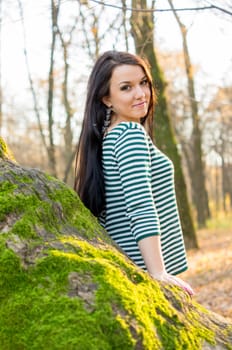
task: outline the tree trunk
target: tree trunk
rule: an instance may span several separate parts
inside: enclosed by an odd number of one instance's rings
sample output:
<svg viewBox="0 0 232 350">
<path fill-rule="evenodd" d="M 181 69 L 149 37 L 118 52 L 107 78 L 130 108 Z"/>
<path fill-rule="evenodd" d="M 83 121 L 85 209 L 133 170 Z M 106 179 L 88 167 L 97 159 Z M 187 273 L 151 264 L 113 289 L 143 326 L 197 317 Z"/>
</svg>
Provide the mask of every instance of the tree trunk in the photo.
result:
<svg viewBox="0 0 232 350">
<path fill-rule="evenodd" d="M 147 273 L 139 269 L 119 251 L 88 210 L 84 207 L 75 193 L 63 183 L 35 169 L 25 169 L 10 160 L 4 143 L 1 138 L 0 143 L 0 293 L 1 300 L 0 309 L 0 349 L 7 349 L 35 349 L 86 349 L 90 350 L 117 349 L 129 350 L 172 349 L 178 350 L 185 349 L 198 350 L 205 349 L 229 349 L 232 342 L 232 325 L 222 317 L 205 309 L 189 297 L 182 289 L 152 280 Z"/>
<path fill-rule="evenodd" d="M 62 43 L 63 50 L 64 66 L 65 66 L 64 73 L 64 78 L 62 86 L 63 97 L 63 101 L 66 113 L 66 120 L 64 132 L 65 148 L 64 152 L 65 154 L 65 171 L 70 162 L 69 161 L 71 156 L 73 152 L 73 147 L 72 143 L 73 139 L 73 134 L 71 126 L 71 120 L 73 116 L 73 110 L 70 103 L 68 96 L 68 76 L 69 70 L 67 46 L 63 40 Z"/>
<path fill-rule="evenodd" d="M 18 0 L 18 4 L 20 15 L 21 22 L 22 26 L 23 36 L 24 53 L 26 68 L 29 84 L 32 97 L 33 105 L 33 107 L 38 124 L 40 134 L 42 142 L 43 145 L 47 153 L 49 159 L 49 148 L 47 144 L 46 139 L 41 120 L 40 109 L 36 92 L 35 90 L 31 72 L 29 63 L 27 46 L 26 37 L 26 33 L 24 21 L 23 7 L 22 2 Z"/>
<path fill-rule="evenodd" d="M 48 117 L 49 142 L 48 153 L 49 160 L 49 164 L 51 171 L 52 175 L 56 176 L 56 158 L 55 154 L 54 133 L 53 126 L 54 122 L 53 111 L 54 84 L 54 60 L 55 48 L 56 40 L 58 32 L 58 28 L 57 24 L 59 11 L 60 1 L 56 4 L 54 0 L 51 0 L 51 6 L 52 22 L 51 29 L 52 35 L 52 39 L 50 55 L 50 64 L 48 80 L 48 99 L 47 103 Z"/>
<path fill-rule="evenodd" d="M 206 220 L 210 215 L 208 203 L 208 197 L 205 184 L 205 180 L 204 167 L 202 157 L 202 139 L 200 126 L 199 121 L 198 105 L 196 100 L 194 80 L 193 77 L 193 69 L 188 49 L 187 38 L 187 32 L 186 28 L 180 19 L 175 10 L 173 5 L 172 0 L 168 0 L 169 3 L 172 9 L 180 30 L 182 37 L 184 58 L 185 62 L 185 66 L 188 84 L 188 92 L 190 100 L 191 110 L 191 116 L 193 124 L 192 141 L 193 151 L 191 155 L 193 160 L 193 171 L 189 173 L 193 190 L 193 202 L 196 208 L 197 214 L 197 219 L 199 227 L 204 227 L 206 223 Z"/>
<path fill-rule="evenodd" d="M 182 170 L 180 157 L 178 151 L 170 121 L 165 94 L 165 83 L 160 69 L 157 60 L 155 52 L 153 36 L 154 30 L 154 21 L 151 13 L 145 12 L 137 12 L 132 12 L 131 21 L 132 35 L 135 42 L 136 52 L 141 56 L 145 56 L 151 65 L 153 79 L 158 91 L 158 101 L 155 114 L 155 140 L 159 148 L 170 157 L 173 162 L 175 169 L 175 180 L 177 200 L 184 237 L 187 248 L 197 248 L 198 244 L 188 201 L 186 186 Z M 132 7 L 137 8 L 148 9 L 146 0 L 132 0 Z"/>
<path fill-rule="evenodd" d="M 3 102 L 2 87 L 2 57 L 1 52 L 2 34 L 2 21 L 3 17 L 2 12 L 2 0 L 0 0 L 0 136 L 1 134 L 3 119 L 2 106 Z"/>
<path fill-rule="evenodd" d="M 129 49 L 129 46 L 127 25 L 127 20 L 126 15 L 127 11 L 126 0 L 121 0 L 122 8 L 122 24 L 124 33 L 125 43 L 126 50 L 128 53 Z"/>
<path fill-rule="evenodd" d="M 63 34 L 58 26 L 58 31 L 60 39 L 63 52 L 64 68 L 64 76 L 62 84 L 62 97 L 65 110 L 66 114 L 66 121 L 64 129 L 64 145 L 65 143 L 64 152 L 64 165 L 65 163 L 63 181 L 67 182 L 70 171 L 75 155 L 75 150 L 73 150 L 73 134 L 71 124 L 72 119 L 74 114 L 74 110 L 71 105 L 69 98 L 68 90 L 69 72 L 70 65 L 69 64 L 68 50 L 71 44 L 72 40 L 72 35 L 77 23 L 77 16 L 74 24 L 71 28 L 69 32 L 69 39 L 65 41 Z M 70 183 L 74 182 L 73 176 L 71 176 Z"/>
</svg>

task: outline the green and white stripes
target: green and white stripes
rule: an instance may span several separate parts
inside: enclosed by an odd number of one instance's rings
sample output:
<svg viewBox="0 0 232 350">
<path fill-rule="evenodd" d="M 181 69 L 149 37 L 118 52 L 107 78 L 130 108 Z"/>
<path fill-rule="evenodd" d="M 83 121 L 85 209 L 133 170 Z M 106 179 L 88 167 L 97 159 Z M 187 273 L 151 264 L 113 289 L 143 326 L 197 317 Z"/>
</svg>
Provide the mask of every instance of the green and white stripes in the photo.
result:
<svg viewBox="0 0 232 350">
<path fill-rule="evenodd" d="M 139 267 L 146 269 L 144 262 L 139 250 L 137 242 L 146 237 L 156 235 L 161 235 L 161 241 L 162 251 L 166 268 L 169 273 L 176 274 L 186 270 L 187 266 L 185 250 L 176 201 L 174 186 L 173 169 L 171 161 L 155 147 L 142 125 L 134 122 L 121 122 L 107 134 L 103 141 L 103 165 L 105 184 L 106 199 L 105 218 L 100 220 L 103 225 L 111 237 Z"/>
</svg>

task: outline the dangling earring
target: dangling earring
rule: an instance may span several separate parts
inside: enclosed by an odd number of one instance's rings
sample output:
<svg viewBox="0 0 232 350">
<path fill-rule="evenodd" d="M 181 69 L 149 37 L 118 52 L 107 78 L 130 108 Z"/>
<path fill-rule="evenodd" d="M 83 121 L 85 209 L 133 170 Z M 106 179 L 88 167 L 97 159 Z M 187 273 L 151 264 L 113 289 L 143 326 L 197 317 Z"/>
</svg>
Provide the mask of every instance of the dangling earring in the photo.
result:
<svg viewBox="0 0 232 350">
<path fill-rule="evenodd" d="M 102 134 L 104 135 L 106 131 L 110 124 L 111 120 L 111 111 L 112 113 L 111 107 L 108 107 L 106 110 L 106 115 L 104 121 L 104 123 L 102 129 Z"/>
</svg>

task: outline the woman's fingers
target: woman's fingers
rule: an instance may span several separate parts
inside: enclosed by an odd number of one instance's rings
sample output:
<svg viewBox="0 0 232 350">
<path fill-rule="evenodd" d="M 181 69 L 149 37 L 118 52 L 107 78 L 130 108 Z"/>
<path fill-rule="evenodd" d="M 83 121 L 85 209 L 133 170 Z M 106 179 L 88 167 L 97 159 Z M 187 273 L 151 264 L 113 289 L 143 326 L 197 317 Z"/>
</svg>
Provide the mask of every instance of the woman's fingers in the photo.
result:
<svg viewBox="0 0 232 350">
<path fill-rule="evenodd" d="M 193 290 L 189 284 L 179 278 L 175 276 L 170 275 L 166 275 L 168 276 L 167 281 L 168 281 L 175 284 L 185 290 L 188 294 L 192 296 L 193 295 L 195 294 Z"/>
<path fill-rule="evenodd" d="M 155 279 L 173 284 L 180 287 L 184 290 L 191 296 L 195 294 L 193 290 L 189 284 L 185 282 L 181 279 L 175 276 L 169 274 L 165 272 L 160 273 L 152 274 L 150 275 Z"/>
</svg>

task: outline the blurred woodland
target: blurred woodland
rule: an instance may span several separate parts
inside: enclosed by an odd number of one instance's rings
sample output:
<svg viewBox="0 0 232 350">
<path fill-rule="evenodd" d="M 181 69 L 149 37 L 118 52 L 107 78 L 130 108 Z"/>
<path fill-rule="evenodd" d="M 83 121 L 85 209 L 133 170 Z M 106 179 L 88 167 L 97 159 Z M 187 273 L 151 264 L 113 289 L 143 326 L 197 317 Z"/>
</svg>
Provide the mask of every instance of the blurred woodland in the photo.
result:
<svg viewBox="0 0 232 350">
<path fill-rule="evenodd" d="M 200 68 L 192 63 L 187 35 L 192 28 L 186 25 L 184 19 L 184 9 L 175 9 L 173 0 L 166 1 L 175 18 L 183 45 L 181 51 L 172 53 L 161 50 L 156 44 L 156 33 L 159 29 L 156 25 L 156 1 L 142 0 L 95 1 L 85 0 L 47 0 L 46 14 L 50 20 L 50 27 L 47 32 L 50 44 L 47 48 L 47 58 L 46 75 L 40 77 L 31 70 L 30 49 L 27 44 L 27 39 L 30 34 L 27 29 L 27 0 L 10 1 L 0 0 L 0 36 L 3 32 L 4 18 L 11 18 L 11 14 L 16 14 L 22 30 L 25 71 L 27 77 L 28 85 L 23 102 L 17 103 L 17 96 L 12 95 L 2 79 L 2 65 L 0 60 L 0 132 L 12 150 L 16 159 L 21 165 L 39 168 L 63 180 L 72 187 L 75 151 L 79 135 L 85 98 L 85 88 L 91 66 L 101 52 L 111 49 L 131 51 L 145 57 L 149 60 L 156 89 L 158 93 L 158 102 L 155 114 L 155 140 L 159 147 L 173 159 L 175 165 L 177 194 L 185 236 L 192 231 L 187 239 L 189 248 L 197 247 L 197 241 L 194 232 L 194 222 L 200 227 L 205 227 L 208 218 L 222 212 L 230 214 L 232 210 L 232 78 L 226 77 L 224 85 L 210 86 L 202 91 L 200 99 L 195 96 L 198 88 L 196 77 Z M 198 0 L 192 12 L 208 11 L 208 16 L 217 16 L 222 22 L 232 18 L 232 6 L 229 1 L 224 1 L 221 7 L 214 6 L 210 1 Z"/>
</svg>

